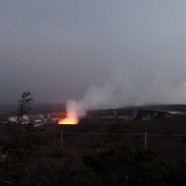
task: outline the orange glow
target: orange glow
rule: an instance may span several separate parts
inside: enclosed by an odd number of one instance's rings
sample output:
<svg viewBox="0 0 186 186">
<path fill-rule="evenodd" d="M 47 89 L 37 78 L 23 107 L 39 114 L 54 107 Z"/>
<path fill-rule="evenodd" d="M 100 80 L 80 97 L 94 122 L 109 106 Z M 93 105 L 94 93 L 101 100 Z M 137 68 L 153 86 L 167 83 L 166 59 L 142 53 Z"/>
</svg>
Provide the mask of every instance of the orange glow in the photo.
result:
<svg viewBox="0 0 186 186">
<path fill-rule="evenodd" d="M 76 113 L 72 111 L 71 110 L 68 114 L 67 112 L 67 117 L 63 119 L 60 119 L 58 122 L 58 124 L 73 124 L 71 125 L 76 124 L 78 124 L 79 121 Z"/>
<path fill-rule="evenodd" d="M 71 100 L 68 100 L 66 106 L 66 113 L 67 113 L 65 118 L 61 118 L 58 122 L 58 124 L 73 124 L 71 125 L 76 124 L 80 123 L 79 122 L 79 120 L 78 116 L 79 116 L 78 112 L 79 114 L 78 110 L 78 106 L 76 102 Z"/>
<path fill-rule="evenodd" d="M 75 124 L 78 124 L 78 120 L 73 118 L 68 118 L 68 117 L 64 119 L 60 119 L 58 122 L 58 124 L 73 124 L 71 125 Z"/>
</svg>

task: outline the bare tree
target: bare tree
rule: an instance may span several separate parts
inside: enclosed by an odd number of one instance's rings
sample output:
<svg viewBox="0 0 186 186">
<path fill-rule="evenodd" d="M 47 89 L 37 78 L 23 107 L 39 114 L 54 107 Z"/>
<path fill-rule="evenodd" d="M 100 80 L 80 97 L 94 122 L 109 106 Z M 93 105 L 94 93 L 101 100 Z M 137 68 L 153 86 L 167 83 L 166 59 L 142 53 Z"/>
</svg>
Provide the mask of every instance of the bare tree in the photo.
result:
<svg viewBox="0 0 186 186">
<path fill-rule="evenodd" d="M 30 125 L 26 126 L 26 132 L 21 125 L 23 122 L 23 116 L 29 113 L 31 109 L 31 105 L 34 101 L 34 99 L 32 97 L 30 92 L 28 91 L 26 91 L 22 93 L 21 97 L 18 101 L 18 107 L 16 112 L 15 113 L 17 117 L 17 123 L 10 123 L 10 125 L 8 125 L 8 130 L 10 135 L 11 143 L 12 145 L 16 147 L 22 144 L 25 140 L 28 135 L 29 135 L 28 132 L 31 133 L 30 128 L 32 128 L 32 126 Z"/>
<path fill-rule="evenodd" d="M 31 105 L 34 101 L 33 97 L 31 97 L 31 93 L 28 91 L 26 91 L 22 93 L 21 97 L 18 101 L 18 108 L 17 113 L 16 113 L 18 118 L 18 122 L 21 123 L 24 115 L 29 113 L 31 110 Z"/>
</svg>

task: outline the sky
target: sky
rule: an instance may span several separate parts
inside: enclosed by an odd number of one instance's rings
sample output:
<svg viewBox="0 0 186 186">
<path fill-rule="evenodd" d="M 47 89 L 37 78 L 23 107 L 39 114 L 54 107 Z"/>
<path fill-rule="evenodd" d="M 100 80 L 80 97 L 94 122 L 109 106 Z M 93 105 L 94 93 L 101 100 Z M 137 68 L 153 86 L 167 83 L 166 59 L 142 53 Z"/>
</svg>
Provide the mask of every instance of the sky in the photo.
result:
<svg viewBox="0 0 186 186">
<path fill-rule="evenodd" d="M 156 103 L 186 103 L 186 0 L 126 0 L 51 0 L 0 0 L 0 103 L 15 103 L 19 98 L 23 91 L 29 90 L 37 103 L 62 103 L 70 99 L 76 100 L 97 99 L 101 101 L 110 102 L 109 104 L 114 106 L 137 105 Z"/>
</svg>

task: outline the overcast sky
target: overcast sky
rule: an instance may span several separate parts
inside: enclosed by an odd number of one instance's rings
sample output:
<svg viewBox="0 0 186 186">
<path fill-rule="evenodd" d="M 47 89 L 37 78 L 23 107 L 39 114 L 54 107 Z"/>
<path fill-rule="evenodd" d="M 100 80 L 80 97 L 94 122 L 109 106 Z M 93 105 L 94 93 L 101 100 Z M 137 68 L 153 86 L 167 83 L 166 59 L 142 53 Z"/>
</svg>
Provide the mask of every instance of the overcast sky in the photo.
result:
<svg viewBox="0 0 186 186">
<path fill-rule="evenodd" d="M 0 103 L 15 103 L 24 90 L 29 90 L 32 94 L 36 102 L 55 103 L 60 102 L 64 102 L 68 99 L 79 99 L 83 98 L 87 91 L 95 87 L 100 90 L 107 91 L 107 87 L 111 87 L 112 91 L 112 97 L 114 104 L 137 104 L 160 103 L 186 103 L 186 0 L 30 0 L 0 0 Z"/>
</svg>

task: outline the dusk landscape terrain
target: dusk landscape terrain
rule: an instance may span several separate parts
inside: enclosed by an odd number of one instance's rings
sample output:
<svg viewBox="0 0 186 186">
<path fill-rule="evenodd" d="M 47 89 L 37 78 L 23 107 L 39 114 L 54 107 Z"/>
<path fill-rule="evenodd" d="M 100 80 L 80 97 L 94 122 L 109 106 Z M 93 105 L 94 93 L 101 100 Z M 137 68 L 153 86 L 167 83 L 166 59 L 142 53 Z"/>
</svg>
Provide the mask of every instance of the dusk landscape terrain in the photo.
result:
<svg viewBox="0 0 186 186">
<path fill-rule="evenodd" d="M 0 185 L 37 186 L 127 186 L 186 186 L 186 40 L 186 0 L 159 0 L 153 1 L 139 0 L 93 0 L 65 0 L 61 1 L 39 0 L 26 1 L 22 0 L 0 0 Z"/>
</svg>

